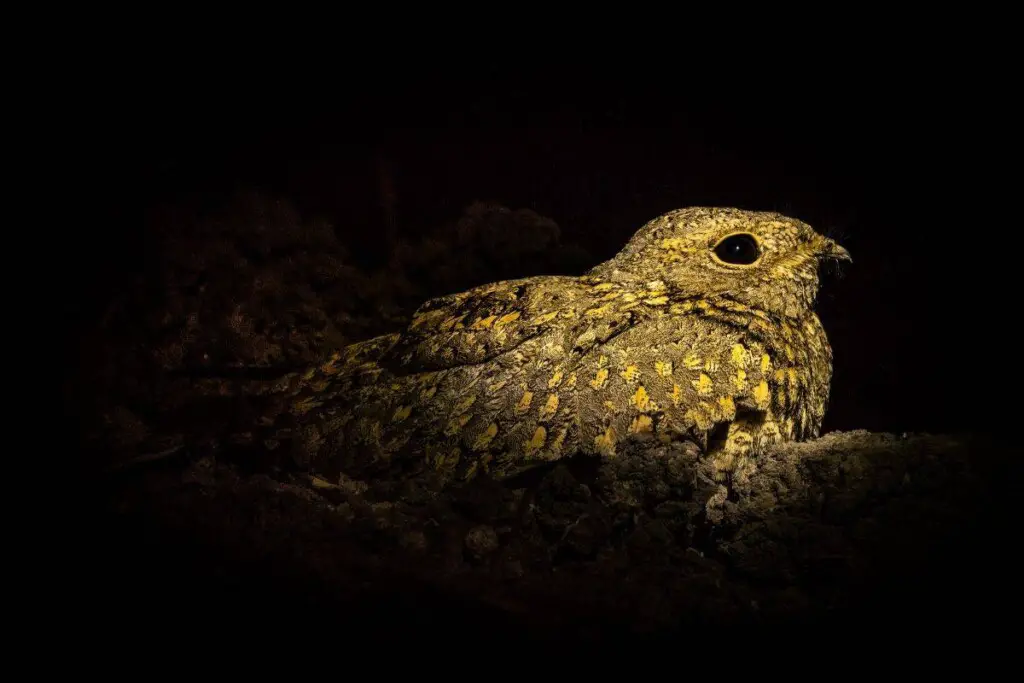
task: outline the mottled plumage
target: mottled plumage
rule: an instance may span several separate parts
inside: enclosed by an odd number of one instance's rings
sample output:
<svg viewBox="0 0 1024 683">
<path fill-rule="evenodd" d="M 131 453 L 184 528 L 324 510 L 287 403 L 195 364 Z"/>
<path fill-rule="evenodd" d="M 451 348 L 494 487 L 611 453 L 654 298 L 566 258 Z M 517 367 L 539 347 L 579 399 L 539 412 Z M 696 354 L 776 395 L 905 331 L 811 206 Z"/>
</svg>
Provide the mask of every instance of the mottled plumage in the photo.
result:
<svg viewBox="0 0 1024 683">
<path fill-rule="evenodd" d="M 817 436 L 827 405 L 831 372 L 831 349 L 813 306 L 818 287 L 818 264 L 825 258 L 850 259 L 846 251 L 802 222 L 778 214 L 719 208 L 687 208 L 661 215 L 641 228 L 618 255 L 580 277 L 550 276 L 500 282 L 428 301 L 419 309 L 406 330 L 347 347 L 322 366 L 308 371 L 291 405 L 293 454 L 315 470 L 368 477 L 381 471 L 431 468 L 451 479 L 471 477 L 484 470 L 498 477 L 576 453 L 616 457 L 632 440 L 689 440 L 704 449 L 722 478 L 747 476 L 755 455 L 772 442 Z"/>
</svg>

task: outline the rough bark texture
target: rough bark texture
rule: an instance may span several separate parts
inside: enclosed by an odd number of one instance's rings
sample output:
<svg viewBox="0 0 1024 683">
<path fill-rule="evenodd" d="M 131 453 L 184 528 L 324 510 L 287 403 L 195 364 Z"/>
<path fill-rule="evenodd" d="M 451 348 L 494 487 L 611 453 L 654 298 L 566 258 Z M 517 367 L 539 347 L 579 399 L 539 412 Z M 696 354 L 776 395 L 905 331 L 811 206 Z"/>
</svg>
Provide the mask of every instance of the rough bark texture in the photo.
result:
<svg viewBox="0 0 1024 683">
<path fill-rule="evenodd" d="M 762 462 L 748 492 L 726 505 L 725 520 L 712 527 L 704 521 L 699 492 L 691 488 L 695 465 L 687 453 L 635 453 L 599 464 L 592 460 L 563 462 L 525 481 L 498 483 L 486 479 L 439 493 L 428 482 L 362 483 L 332 489 L 300 478 L 247 473 L 212 456 L 123 474 L 108 483 L 117 544 L 136 543 L 149 549 L 108 577 L 124 592 L 134 585 L 164 599 L 146 602 L 141 616 L 162 621 L 168 611 L 215 609 L 221 619 L 241 621 L 285 609 L 293 616 L 340 615 L 359 621 L 362 636 L 426 638 L 440 623 L 467 637 L 480 631 L 561 639 L 665 631 L 693 625 L 760 624 L 866 616 L 886 624 L 956 619 L 1010 609 L 1017 596 L 1000 556 L 1016 514 L 1007 501 L 1020 482 L 1011 453 L 977 439 L 924 435 L 900 436 L 859 432 L 829 433 L 817 441 L 778 448 Z"/>
</svg>

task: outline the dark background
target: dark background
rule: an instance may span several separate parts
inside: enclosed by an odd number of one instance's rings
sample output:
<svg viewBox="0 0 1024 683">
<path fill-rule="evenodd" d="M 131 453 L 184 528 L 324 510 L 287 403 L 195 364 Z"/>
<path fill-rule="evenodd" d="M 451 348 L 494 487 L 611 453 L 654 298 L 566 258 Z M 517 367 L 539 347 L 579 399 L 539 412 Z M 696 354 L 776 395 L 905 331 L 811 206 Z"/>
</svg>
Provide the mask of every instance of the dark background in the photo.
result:
<svg viewBox="0 0 1024 683">
<path fill-rule="evenodd" d="M 999 123 L 1007 116 L 990 88 L 976 79 L 939 68 L 908 73 L 890 69 L 811 77 L 673 88 L 657 78 L 641 80 L 596 69 L 551 66 L 531 71 L 482 66 L 470 76 L 426 67 L 390 74 L 385 87 L 372 77 L 331 90 L 291 82 L 286 97 L 273 97 L 260 74 L 196 77 L 170 73 L 147 89 L 134 124 L 114 137 L 124 183 L 137 187 L 143 208 L 184 202 L 214 207 L 237 188 L 257 189 L 289 200 L 307 217 L 326 217 L 356 245 L 358 258 L 371 266 L 387 258 L 374 163 L 386 158 L 394 176 L 400 230 L 409 235 L 454 219 L 475 198 L 535 210 L 560 224 L 564 241 L 584 243 L 598 261 L 614 254 L 641 224 L 663 212 L 688 205 L 725 205 L 787 212 L 838 238 L 855 258 L 842 279 L 827 280 L 818 306 L 836 353 L 833 398 L 826 428 L 948 432 L 987 430 L 1005 383 L 989 358 L 1010 356 L 1001 339 L 1007 318 L 1002 303 L 1018 238 L 1005 202 L 1009 141 Z M 148 239 L 132 204 L 110 201 L 108 228 L 77 239 L 74 251 L 90 253 L 87 295 L 92 305 L 126 284 Z M 96 309 L 87 305 L 76 308 L 83 319 Z"/>
<path fill-rule="evenodd" d="M 140 215 L 164 203 L 216 207 L 238 189 L 256 189 L 290 200 L 306 217 L 323 216 L 360 247 L 356 252 L 370 267 L 386 258 L 374 163 L 385 157 L 394 172 L 400 229 L 411 235 L 454 219 L 473 199 L 494 200 L 512 208 L 528 207 L 557 221 L 567 242 L 585 243 L 597 260 L 609 257 L 649 218 L 686 205 L 722 205 L 782 211 L 838 238 L 855 258 L 843 279 L 826 281 L 818 308 L 836 353 L 832 400 L 824 429 L 994 433 L 997 437 L 1017 384 L 1014 335 L 1018 307 L 1011 304 L 1020 241 L 1015 208 L 1016 149 L 1006 83 L 954 55 L 941 61 L 908 48 L 900 60 L 870 52 L 876 67 L 855 56 L 841 71 L 808 53 L 805 72 L 773 67 L 752 74 L 758 60 L 720 52 L 707 60 L 739 59 L 739 66 L 696 82 L 706 64 L 652 71 L 647 64 L 616 69 L 586 63 L 514 69 L 466 57 L 460 66 L 420 66 L 422 54 L 409 56 L 381 75 L 373 58 L 359 62 L 343 76 L 307 78 L 297 66 L 281 72 L 247 63 L 244 54 L 232 67 L 182 66 L 169 56 L 167 65 L 113 78 L 109 89 L 86 98 L 100 122 L 85 134 L 93 149 L 67 177 L 104 185 L 79 207 L 87 218 L 60 238 L 66 275 L 76 283 L 66 305 L 68 320 L 87 327 L 109 298 L 146 271 L 150 239 Z M 138 584 L 119 589 L 129 598 L 163 592 L 165 607 L 208 584 L 202 558 L 195 582 L 182 579 L 170 542 L 147 566 L 132 545 L 145 531 L 111 531 L 113 577 L 139 570 Z M 103 556 L 103 546 L 92 543 L 88 556 Z M 182 610 L 204 603 L 193 595 Z"/>
</svg>

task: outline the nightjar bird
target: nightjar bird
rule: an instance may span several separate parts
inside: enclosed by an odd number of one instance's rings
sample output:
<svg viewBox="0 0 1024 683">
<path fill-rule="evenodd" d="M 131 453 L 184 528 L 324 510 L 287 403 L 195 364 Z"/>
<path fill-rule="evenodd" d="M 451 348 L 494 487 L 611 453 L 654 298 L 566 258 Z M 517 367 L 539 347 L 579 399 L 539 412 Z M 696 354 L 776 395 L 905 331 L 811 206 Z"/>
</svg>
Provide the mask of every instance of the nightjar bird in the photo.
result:
<svg viewBox="0 0 1024 683">
<path fill-rule="evenodd" d="M 298 462 L 325 476 L 342 472 L 355 478 L 431 469 L 447 481 L 470 478 L 484 471 L 501 478 L 575 453 L 615 458 L 636 443 L 684 440 L 698 445 L 720 481 L 749 476 L 757 455 L 774 442 L 812 438 L 819 433 L 828 400 L 833 353 L 813 306 L 819 285 L 818 266 L 824 259 L 851 260 L 847 251 L 802 222 L 779 214 L 724 208 L 693 207 L 671 211 L 646 223 L 616 256 L 580 276 L 542 276 L 494 283 L 427 301 L 417 310 L 406 330 L 348 346 L 305 374 L 289 403 L 290 447 Z"/>
</svg>

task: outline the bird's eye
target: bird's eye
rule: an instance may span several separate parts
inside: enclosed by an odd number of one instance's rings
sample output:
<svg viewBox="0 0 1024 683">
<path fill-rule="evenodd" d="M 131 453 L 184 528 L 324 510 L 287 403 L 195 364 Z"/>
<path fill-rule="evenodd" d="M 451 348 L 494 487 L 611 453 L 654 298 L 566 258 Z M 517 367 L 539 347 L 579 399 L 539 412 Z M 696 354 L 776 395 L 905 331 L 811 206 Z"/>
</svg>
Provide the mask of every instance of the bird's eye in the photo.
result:
<svg viewBox="0 0 1024 683">
<path fill-rule="evenodd" d="M 755 238 L 749 234 L 732 234 L 723 239 L 714 247 L 714 253 L 719 260 L 727 264 L 738 265 L 750 265 L 757 261 L 762 253 Z"/>
</svg>

